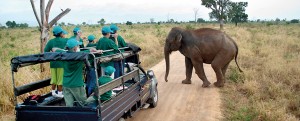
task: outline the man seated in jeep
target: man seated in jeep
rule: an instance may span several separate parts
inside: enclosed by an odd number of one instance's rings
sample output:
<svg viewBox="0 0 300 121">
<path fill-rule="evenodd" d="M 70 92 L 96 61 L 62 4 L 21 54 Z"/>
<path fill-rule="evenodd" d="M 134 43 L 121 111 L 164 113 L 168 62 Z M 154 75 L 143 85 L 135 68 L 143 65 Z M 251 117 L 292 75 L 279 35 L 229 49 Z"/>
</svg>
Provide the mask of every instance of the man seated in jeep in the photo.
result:
<svg viewBox="0 0 300 121">
<path fill-rule="evenodd" d="M 112 81 L 113 79 L 112 80 L 111 76 L 116 70 L 115 68 L 111 66 L 107 66 L 104 71 L 105 75 L 101 76 L 98 80 L 98 82 L 99 86 L 103 85 Z M 112 93 L 113 93 L 111 89 L 110 91 L 108 91 L 101 95 L 100 98 L 101 102 L 104 102 L 108 100 L 112 97 Z M 93 93 L 87 100 L 87 105 L 95 105 L 97 98 L 97 96 Z M 95 90 L 98 89 L 96 86 Z"/>
</svg>

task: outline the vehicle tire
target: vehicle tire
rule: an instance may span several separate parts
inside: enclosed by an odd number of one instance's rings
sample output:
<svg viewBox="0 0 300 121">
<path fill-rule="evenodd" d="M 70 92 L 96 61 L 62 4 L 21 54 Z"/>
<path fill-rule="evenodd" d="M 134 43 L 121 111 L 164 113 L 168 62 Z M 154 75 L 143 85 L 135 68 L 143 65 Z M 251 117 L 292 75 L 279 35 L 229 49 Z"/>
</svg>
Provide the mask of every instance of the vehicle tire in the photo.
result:
<svg viewBox="0 0 300 121">
<path fill-rule="evenodd" d="M 149 102 L 150 106 L 148 107 L 155 108 L 157 106 L 158 100 L 158 95 L 157 86 L 154 87 L 156 88 L 152 90 L 153 92 L 151 93 L 154 93 L 154 96 L 149 98 L 149 100 L 150 104 Z"/>
</svg>

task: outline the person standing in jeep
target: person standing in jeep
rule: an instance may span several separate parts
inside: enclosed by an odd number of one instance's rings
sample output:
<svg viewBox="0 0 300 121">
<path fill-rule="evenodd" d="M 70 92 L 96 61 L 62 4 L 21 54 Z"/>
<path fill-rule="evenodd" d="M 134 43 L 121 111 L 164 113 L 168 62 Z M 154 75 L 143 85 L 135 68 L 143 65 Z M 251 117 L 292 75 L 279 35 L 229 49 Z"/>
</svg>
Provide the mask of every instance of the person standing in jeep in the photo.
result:
<svg viewBox="0 0 300 121">
<path fill-rule="evenodd" d="M 86 91 L 84 87 L 84 84 L 82 72 L 83 71 L 84 63 L 83 61 L 63 61 L 63 68 L 64 70 L 63 81 L 64 79 L 63 84 L 64 91 L 63 89 L 65 104 L 66 102 L 66 106 L 71 107 L 73 107 L 75 101 L 77 102 L 78 106 L 84 106 L 86 103 L 87 96 L 86 95 Z M 79 48 L 80 50 L 79 46 L 83 44 L 82 43 L 73 38 L 72 38 L 68 40 L 66 45 L 68 50 L 67 53 L 71 53 L 78 52 Z M 90 48 L 89 50 L 81 51 L 84 52 L 89 52 L 102 53 L 102 50 L 97 50 L 94 48 Z M 54 48 L 53 51 L 56 52 L 63 52 L 65 51 L 58 48 Z"/>
<path fill-rule="evenodd" d="M 64 70 L 63 69 L 63 65 L 61 61 L 52 61 L 54 62 L 50 62 L 51 80 L 50 84 L 52 85 L 52 91 L 51 91 L 53 96 L 62 98 L 63 96 L 62 92 L 63 74 Z M 54 48 L 57 48 L 64 49 L 66 44 L 67 40 L 68 39 L 64 38 L 65 34 L 67 34 L 68 33 L 59 26 L 55 26 L 52 31 L 53 31 L 53 35 L 56 37 L 53 39 L 49 40 L 44 49 L 44 52 L 52 52 L 50 51 Z M 56 94 L 56 87 L 58 92 Z"/>
<path fill-rule="evenodd" d="M 110 35 L 112 32 L 112 31 L 109 26 L 104 26 L 102 29 L 102 33 L 103 37 L 99 39 L 98 44 L 97 42 L 96 49 L 99 50 L 108 50 L 112 49 L 115 51 L 105 52 L 100 56 L 105 56 L 114 54 L 118 52 L 118 47 L 110 38 L 109 40 Z M 114 62 L 108 62 L 106 63 L 102 63 L 100 64 L 101 68 L 101 72 L 102 74 L 100 75 L 104 75 L 104 68 L 108 66 L 110 66 L 114 67 Z M 114 79 L 114 74 L 112 74 L 112 78 Z M 117 68 L 116 70 L 118 70 Z"/>
</svg>

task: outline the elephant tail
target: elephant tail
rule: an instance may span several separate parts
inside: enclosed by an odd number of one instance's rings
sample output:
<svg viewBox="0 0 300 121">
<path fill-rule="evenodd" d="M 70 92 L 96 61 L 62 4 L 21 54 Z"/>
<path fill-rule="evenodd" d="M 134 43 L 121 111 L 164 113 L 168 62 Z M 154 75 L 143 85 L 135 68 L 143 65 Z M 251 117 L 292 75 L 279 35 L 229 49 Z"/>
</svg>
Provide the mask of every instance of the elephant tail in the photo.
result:
<svg viewBox="0 0 300 121">
<path fill-rule="evenodd" d="M 233 42 L 235 46 L 237 51 L 236 52 L 235 57 L 235 61 L 238 68 L 240 72 L 243 72 L 240 67 L 237 61 L 238 51 L 239 50 L 237 45 L 235 41 L 232 40 L 232 42 Z"/>
</svg>

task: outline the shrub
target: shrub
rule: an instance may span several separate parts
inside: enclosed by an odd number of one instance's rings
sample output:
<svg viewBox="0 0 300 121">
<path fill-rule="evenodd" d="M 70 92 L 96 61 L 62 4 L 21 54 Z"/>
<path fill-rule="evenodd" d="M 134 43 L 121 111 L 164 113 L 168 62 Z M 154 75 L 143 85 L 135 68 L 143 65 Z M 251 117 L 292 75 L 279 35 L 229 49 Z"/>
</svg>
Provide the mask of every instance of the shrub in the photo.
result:
<svg viewBox="0 0 300 121">
<path fill-rule="evenodd" d="M 291 23 L 299 23 L 299 20 L 298 19 L 295 19 L 291 20 Z"/>
</svg>

